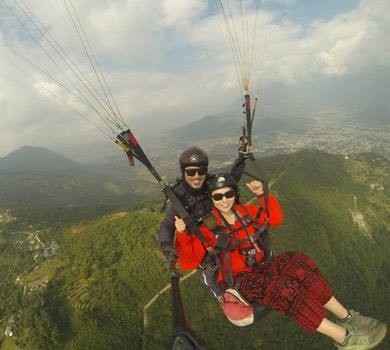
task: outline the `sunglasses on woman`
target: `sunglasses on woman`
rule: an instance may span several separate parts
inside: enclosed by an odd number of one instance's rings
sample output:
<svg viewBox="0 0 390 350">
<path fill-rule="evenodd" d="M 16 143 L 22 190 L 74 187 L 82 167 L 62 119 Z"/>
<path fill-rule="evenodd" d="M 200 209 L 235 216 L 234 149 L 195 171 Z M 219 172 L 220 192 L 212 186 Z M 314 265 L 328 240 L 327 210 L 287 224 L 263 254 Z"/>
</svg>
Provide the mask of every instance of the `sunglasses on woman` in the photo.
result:
<svg viewBox="0 0 390 350">
<path fill-rule="evenodd" d="M 224 193 L 216 193 L 211 195 L 212 199 L 215 201 L 221 201 L 223 198 L 224 197 L 227 199 L 233 198 L 235 195 L 235 194 L 234 190 L 230 190 Z"/>
<path fill-rule="evenodd" d="M 185 169 L 185 172 L 187 176 L 191 177 L 195 176 L 195 175 L 197 172 L 199 176 L 202 176 L 206 175 L 207 171 L 207 169 L 205 168 L 193 168 L 189 169 Z"/>
</svg>

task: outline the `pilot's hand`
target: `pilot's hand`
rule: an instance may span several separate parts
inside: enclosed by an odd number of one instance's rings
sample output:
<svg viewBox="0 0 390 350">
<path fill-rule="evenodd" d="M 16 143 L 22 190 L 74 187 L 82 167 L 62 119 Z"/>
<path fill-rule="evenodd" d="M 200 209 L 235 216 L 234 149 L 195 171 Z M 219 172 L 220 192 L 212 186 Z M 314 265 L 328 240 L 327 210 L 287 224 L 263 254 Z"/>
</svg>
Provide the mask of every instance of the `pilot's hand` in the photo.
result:
<svg viewBox="0 0 390 350">
<path fill-rule="evenodd" d="M 175 216 L 175 227 L 177 232 L 181 232 L 185 231 L 186 227 L 186 226 L 185 222 L 181 219 L 179 217 Z"/>
</svg>

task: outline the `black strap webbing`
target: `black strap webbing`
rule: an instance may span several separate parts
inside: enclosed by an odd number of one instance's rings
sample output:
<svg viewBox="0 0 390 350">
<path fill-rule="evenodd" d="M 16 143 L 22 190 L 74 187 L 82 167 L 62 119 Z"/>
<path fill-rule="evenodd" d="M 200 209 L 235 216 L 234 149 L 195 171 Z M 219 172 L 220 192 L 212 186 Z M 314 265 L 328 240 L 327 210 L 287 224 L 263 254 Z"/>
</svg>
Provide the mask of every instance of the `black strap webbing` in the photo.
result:
<svg viewBox="0 0 390 350">
<path fill-rule="evenodd" d="M 230 235 L 236 231 L 247 227 L 251 225 L 255 228 L 255 233 L 242 240 L 237 240 L 233 243 L 229 244 L 224 247 L 223 246 L 214 248 L 212 252 L 209 253 L 219 267 L 222 274 L 229 287 L 233 287 L 234 285 L 230 255 L 230 251 L 234 250 L 241 245 L 247 242 L 251 243 L 254 248 L 256 242 L 259 242 L 263 248 L 265 253 L 265 263 L 268 263 L 272 255 L 269 251 L 273 251 L 267 241 L 268 237 L 268 224 L 260 226 L 253 219 L 248 212 L 244 216 L 238 211 L 233 208 L 232 209 L 234 213 L 241 223 L 241 226 L 235 229 L 229 224 L 225 217 L 221 213 L 221 219 L 224 226 L 229 232 L 225 232 L 221 226 L 210 229 L 217 238 L 220 235 Z M 224 256 L 227 267 L 227 272 L 223 267 L 218 255 L 224 252 Z M 260 207 L 256 216 L 256 220 L 259 218 L 264 208 Z"/>
</svg>

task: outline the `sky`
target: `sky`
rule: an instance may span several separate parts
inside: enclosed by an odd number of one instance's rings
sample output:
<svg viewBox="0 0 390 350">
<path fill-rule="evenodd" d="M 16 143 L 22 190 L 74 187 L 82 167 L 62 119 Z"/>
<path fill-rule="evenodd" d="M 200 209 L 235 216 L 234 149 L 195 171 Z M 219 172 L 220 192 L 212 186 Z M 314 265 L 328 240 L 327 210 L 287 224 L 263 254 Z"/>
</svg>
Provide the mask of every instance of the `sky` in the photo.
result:
<svg viewBox="0 0 390 350">
<path fill-rule="evenodd" d="M 73 5 L 126 124 L 141 136 L 183 125 L 207 115 L 240 114 L 242 99 L 237 70 L 228 40 L 226 24 L 217 0 L 82 0 Z M 291 118 L 298 113 L 313 114 L 332 109 L 338 113 L 364 113 L 367 118 L 390 118 L 389 86 L 390 70 L 390 41 L 385 37 L 390 31 L 390 2 L 386 0 L 333 0 L 321 1 L 299 0 L 223 0 L 226 9 L 231 9 L 238 30 L 244 27 L 240 14 L 242 10 L 246 16 L 248 25 L 248 40 L 236 40 L 239 44 L 253 50 L 250 79 L 250 91 L 252 95 L 258 94 L 261 102 L 260 114 L 284 115 Z M 86 77 L 93 79 L 93 72 L 64 5 L 71 5 L 70 0 L 24 1 L 43 25 L 43 32 L 37 32 L 18 6 L 23 4 L 22 0 L 0 0 L 0 158 L 25 144 L 46 147 L 57 150 L 68 145 L 81 145 L 109 139 L 107 134 L 99 131 L 105 125 L 93 109 L 87 107 L 69 91 L 62 88 L 61 83 L 73 91 L 77 88 L 84 89 L 80 81 L 71 82 L 74 78 L 68 67 L 59 66 L 58 58 L 45 56 L 44 51 L 51 51 L 44 36 L 54 38 Z M 53 92 L 66 102 L 66 106 L 53 96 Z M 92 99 L 91 105 L 96 108 L 97 102 Z M 91 84 L 98 89 L 98 81 Z M 45 71 L 51 78 L 40 71 Z"/>
</svg>

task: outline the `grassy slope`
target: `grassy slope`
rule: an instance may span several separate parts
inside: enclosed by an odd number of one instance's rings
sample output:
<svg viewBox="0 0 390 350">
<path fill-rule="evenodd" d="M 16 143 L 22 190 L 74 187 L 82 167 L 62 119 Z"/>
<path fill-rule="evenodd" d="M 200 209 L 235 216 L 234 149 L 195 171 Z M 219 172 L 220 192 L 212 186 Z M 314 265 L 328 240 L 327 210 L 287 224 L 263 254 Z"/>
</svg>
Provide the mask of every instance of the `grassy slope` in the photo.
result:
<svg viewBox="0 0 390 350">
<path fill-rule="evenodd" d="M 1 345 L 1 346 L 0 350 L 20 350 L 20 348 L 15 345 L 11 338 L 7 337 L 6 337 Z"/>
</svg>

